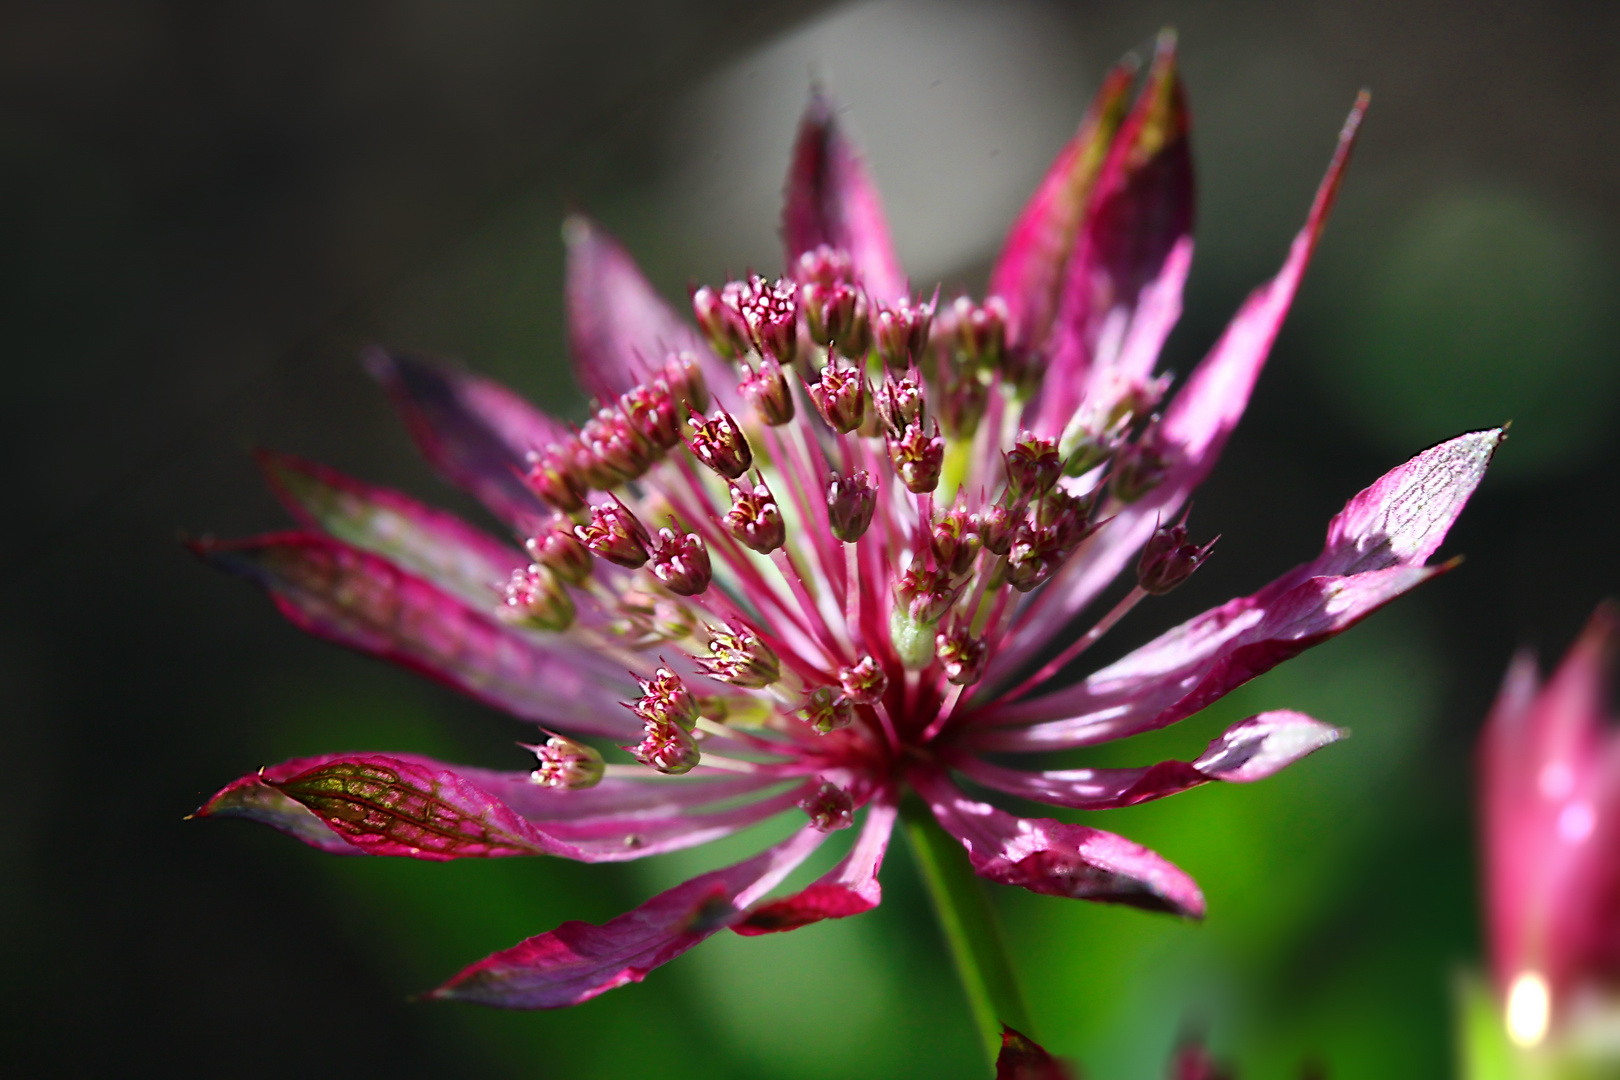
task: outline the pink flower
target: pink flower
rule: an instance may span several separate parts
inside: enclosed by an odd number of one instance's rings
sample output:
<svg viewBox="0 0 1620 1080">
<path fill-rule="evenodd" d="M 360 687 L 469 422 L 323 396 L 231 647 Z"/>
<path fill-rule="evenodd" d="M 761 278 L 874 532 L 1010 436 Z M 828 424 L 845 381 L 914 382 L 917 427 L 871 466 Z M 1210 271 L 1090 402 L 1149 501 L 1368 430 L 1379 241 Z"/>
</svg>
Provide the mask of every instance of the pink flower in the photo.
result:
<svg viewBox="0 0 1620 1080">
<path fill-rule="evenodd" d="M 1601 606 L 1548 682 L 1540 686 L 1533 657 L 1518 655 L 1509 670 L 1480 743 L 1480 803 L 1487 917 L 1493 969 L 1510 1037 L 1520 1046 L 1534 1046 L 1591 1003 L 1620 976 L 1620 861 L 1614 857 L 1620 838 L 1620 734 L 1606 721 L 1610 672 L 1620 627 L 1614 608 Z"/>
<path fill-rule="evenodd" d="M 1125 806 L 1213 781 L 1256 781 L 1339 737 L 1338 730 L 1294 711 L 1267 712 L 1235 724 L 1196 759 L 1137 768 L 1028 771 L 990 759 L 1098 744 L 1174 723 L 1448 568 L 1426 565 L 1478 482 L 1502 433 L 1469 433 L 1419 455 L 1352 499 L 1330 524 L 1323 552 L 1260 590 L 1200 615 L 1078 683 L 1057 680 L 1070 661 L 1145 597 L 1175 587 L 1210 553 L 1174 523 L 1235 427 L 1325 222 L 1366 103 L 1358 100 L 1306 222 L 1277 277 L 1257 290 L 1175 396 L 1152 368 L 1177 315 L 1191 251 L 1193 193 L 1186 107 L 1172 49 L 1164 46 L 1129 111 L 1130 70 L 1118 69 L 1010 232 L 983 302 L 913 291 L 894 252 L 876 190 L 825 101 L 813 97 L 793 151 L 782 226 L 789 273 L 695 290 L 696 331 L 660 301 L 619 245 L 582 217 L 567 222 L 570 338 L 580 380 L 599 405 L 577 432 L 480 377 L 378 350 L 366 357 L 431 462 L 508 525 L 533 556 L 413 500 L 284 456 L 264 454 L 265 471 L 303 531 L 194 546 L 209 561 L 257 580 L 296 625 L 398 662 L 547 728 L 535 772 L 496 772 L 396 754 L 340 754 L 277 764 L 228 785 L 200 813 L 258 818 L 327 851 L 436 859 L 533 854 L 613 862 L 689 847 L 785 813 L 805 815 L 803 828 L 749 860 L 690 880 L 601 927 L 570 922 L 469 967 L 432 995 L 520 1008 L 571 1005 L 643 976 L 719 930 L 761 934 L 870 910 L 902 794 L 915 791 L 989 881 L 1201 917 L 1205 900 L 1189 875 L 1143 846 L 1096 828 L 1012 814 L 963 791 L 958 777 L 995 792 L 1081 810 Z M 788 897 L 766 896 L 836 828 L 859 828 L 849 856 L 819 881 Z M 1038 659 L 1133 561 L 1143 584 L 1050 663 Z M 594 756 L 617 745 L 635 757 L 603 766 Z"/>
</svg>

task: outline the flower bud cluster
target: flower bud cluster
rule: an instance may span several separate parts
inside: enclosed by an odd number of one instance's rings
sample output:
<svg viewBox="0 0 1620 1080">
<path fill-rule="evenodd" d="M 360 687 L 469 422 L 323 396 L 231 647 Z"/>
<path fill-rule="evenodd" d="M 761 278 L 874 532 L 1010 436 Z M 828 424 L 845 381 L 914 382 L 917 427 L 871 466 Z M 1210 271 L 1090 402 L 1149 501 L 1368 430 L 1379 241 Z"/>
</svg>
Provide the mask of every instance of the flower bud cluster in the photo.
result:
<svg viewBox="0 0 1620 1080">
<path fill-rule="evenodd" d="M 761 554 L 768 554 L 784 545 L 786 537 L 784 519 L 774 497 L 761 474 L 756 473 L 755 483 L 751 489 L 745 484 L 731 483 L 730 488 L 732 505 L 722 518 L 722 523 L 730 534 L 745 546 Z"/>
<path fill-rule="evenodd" d="M 557 632 L 568 629 L 575 617 L 575 606 L 565 587 L 551 569 L 537 563 L 513 571 L 503 589 L 500 616 L 507 622 Z"/>
<path fill-rule="evenodd" d="M 607 629 L 632 648 L 645 648 L 665 642 L 685 639 L 695 631 L 696 624 L 689 610 L 680 603 L 641 589 L 629 588 L 619 594 L 612 608 L 615 617 Z"/>
<path fill-rule="evenodd" d="M 617 565 L 632 569 L 642 566 L 648 559 L 651 539 L 645 527 L 617 496 L 610 496 L 611 501 L 592 506 L 590 522 L 574 527 L 575 537 L 594 554 Z"/>
<path fill-rule="evenodd" d="M 848 828 L 853 824 L 854 803 L 850 794 L 832 782 L 823 780 L 815 791 L 806 796 L 798 805 L 808 816 L 812 827 L 823 833 Z"/>
<path fill-rule="evenodd" d="M 869 528 L 876 506 L 877 488 L 870 474 L 864 470 L 856 470 L 848 477 L 832 474 L 828 483 L 827 500 L 831 530 L 836 538 L 845 543 L 855 543 Z"/>
<path fill-rule="evenodd" d="M 565 583 L 581 586 L 590 576 L 593 568 L 593 557 L 589 549 L 582 544 L 562 518 L 543 531 L 526 541 L 525 546 L 532 559 L 549 570 Z"/>
<path fill-rule="evenodd" d="M 710 628 L 707 645 L 710 656 L 699 660 L 705 674 L 719 681 L 746 689 L 762 689 L 776 682 L 780 676 L 780 662 L 775 653 L 747 628 L 738 630 L 726 625 Z"/>
<path fill-rule="evenodd" d="M 734 480 L 743 475 L 753 463 L 752 450 L 740 427 L 730 414 L 721 409 L 708 419 L 695 412 L 691 416 L 692 434 L 688 445 L 695 457 L 703 464 L 727 480 Z"/>
<path fill-rule="evenodd" d="M 975 637 L 964 627 L 958 627 L 949 632 L 941 632 L 936 635 L 936 654 L 950 683 L 959 686 L 973 685 L 982 678 L 988 653 L 987 643 L 981 638 Z"/>
<path fill-rule="evenodd" d="M 700 537 L 690 533 L 679 533 L 669 528 L 660 528 L 658 535 L 658 545 L 652 553 L 649 568 L 655 577 L 670 591 L 682 596 L 694 596 L 705 592 L 712 580 L 712 566 L 707 549 Z"/>
<path fill-rule="evenodd" d="M 651 680 L 638 680 L 643 695 L 630 708 L 644 724 L 643 741 L 635 747 L 625 747 L 643 764 L 663 773 L 678 774 L 690 771 L 700 760 L 700 752 L 693 734 L 700 713 L 697 701 L 678 676 L 668 668 L 659 667 Z"/>
<path fill-rule="evenodd" d="M 526 479 L 531 489 L 551 506 L 567 514 L 583 510 L 587 493 L 594 490 L 604 491 L 639 478 L 680 441 L 680 418 L 684 409 L 707 408 L 708 394 L 697 360 L 688 353 L 672 354 L 658 375 L 628 390 L 615 404 L 599 408 L 574 436 L 531 453 Z"/>
<path fill-rule="evenodd" d="M 835 353 L 829 352 L 828 363 L 823 367 L 818 381 L 810 385 L 809 393 L 823 419 L 835 432 L 846 434 L 857 430 L 865 419 L 868 394 L 868 382 L 864 371 L 858 366 L 848 367 L 840 365 Z"/>
<path fill-rule="evenodd" d="M 521 744 L 536 755 L 538 766 L 529 774 L 532 783 L 551 788 L 574 789 L 589 788 L 599 783 L 604 775 L 604 763 L 601 754 L 594 748 L 566 737 L 548 732 L 546 743 L 535 745 Z"/>
<path fill-rule="evenodd" d="M 903 370 L 921 360 L 928 342 L 936 304 L 932 301 L 925 303 L 901 299 L 890 305 L 878 305 L 872 320 L 874 344 L 885 367 L 891 370 Z"/>
<path fill-rule="evenodd" d="M 696 319 L 717 352 L 726 357 L 737 358 L 754 351 L 783 365 L 791 365 L 799 353 L 799 297 L 796 283 L 785 278 L 773 282 L 754 274 L 748 280 L 729 282 L 717 292 L 706 285 L 693 292 L 693 308 Z"/>
<path fill-rule="evenodd" d="M 888 685 L 888 676 L 872 656 L 868 655 L 852 665 L 841 668 L 838 673 L 840 685 L 845 696 L 854 704 L 874 704 L 881 700 Z"/>
<path fill-rule="evenodd" d="M 780 426 L 794 420 L 795 406 L 792 392 L 781 365 L 769 355 L 761 358 L 757 369 L 743 362 L 744 376 L 739 386 L 740 392 L 767 426 Z"/>
<path fill-rule="evenodd" d="M 1159 528 L 1144 547 L 1137 566 L 1138 585 L 1150 595 L 1163 595 L 1173 590 L 1188 579 L 1207 559 L 1220 536 L 1201 547 L 1189 541 L 1185 514 L 1180 522 Z"/>
<path fill-rule="evenodd" d="M 854 704 L 836 687 L 821 685 L 807 694 L 804 705 L 800 708 L 800 716 L 818 732 L 824 734 L 850 726 L 855 719 Z"/>
</svg>

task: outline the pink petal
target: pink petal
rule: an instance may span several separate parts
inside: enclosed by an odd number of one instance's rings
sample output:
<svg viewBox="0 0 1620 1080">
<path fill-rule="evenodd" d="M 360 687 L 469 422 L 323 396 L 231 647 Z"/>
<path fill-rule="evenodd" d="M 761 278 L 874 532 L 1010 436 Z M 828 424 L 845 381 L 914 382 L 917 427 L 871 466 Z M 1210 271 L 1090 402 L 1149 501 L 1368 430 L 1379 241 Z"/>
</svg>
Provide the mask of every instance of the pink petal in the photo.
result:
<svg viewBox="0 0 1620 1080">
<path fill-rule="evenodd" d="M 737 934 L 749 936 L 792 930 L 829 918 L 841 918 L 863 913 L 877 906 L 881 900 L 881 888 L 877 876 L 897 817 L 897 805 L 892 800 L 873 802 L 868 810 L 860 836 L 845 859 L 815 883 L 793 895 L 758 906 L 732 928 Z"/>
<path fill-rule="evenodd" d="M 651 971 L 741 918 L 744 908 L 775 886 L 820 844 L 825 835 L 807 826 L 785 841 L 740 864 L 700 876 L 654 897 L 639 907 L 600 926 L 571 921 L 474 964 L 431 993 L 430 998 L 474 1001 L 507 1008 L 556 1008 L 580 1003 L 623 984 L 640 981 Z"/>
<path fill-rule="evenodd" d="M 1239 598 L 1184 623 L 1068 690 L 994 711 L 980 722 L 990 724 L 1035 723 L 1023 728 L 993 728 L 972 734 L 972 744 L 983 749 L 1034 751 L 1091 745 L 1166 726 L 1195 713 L 1247 681 L 1354 625 L 1384 604 L 1451 567 L 1447 564 L 1435 567 L 1397 567 L 1345 577 L 1312 577 L 1279 594 L 1273 586 L 1290 583 L 1286 577 L 1250 597 Z"/>
<path fill-rule="evenodd" d="M 453 515 L 422 504 L 393 490 L 368 485 L 327 467 L 284 454 L 260 450 L 256 456 L 271 487 L 293 515 L 305 525 L 384 558 L 479 607 L 491 601 L 491 583 L 505 581 L 513 570 L 529 562 L 519 551 L 492 538 Z"/>
<path fill-rule="evenodd" d="M 500 519 L 522 530 L 530 522 L 549 515 L 551 511 L 534 496 L 522 480 L 527 453 L 568 437 L 568 428 L 531 407 L 518 396 L 494 382 L 406 354 L 371 348 L 362 355 L 365 368 L 389 393 L 423 455 L 445 479 L 474 495 Z"/>
<path fill-rule="evenodd" d="M 1166 725 L 1191 714 L 1244 681 L 1347 628 L 1398 595 L 1446 569 L 1420 565 L 1437 548 L 1482 478 L 1503 432 L 1497 429 L 1461 435 L 1415 457 L 1351 499 L 1330 524 L 1322 554 L 1286 573 L 1256 593 L 1199 615 L 1072 687 L 1021 703 L 990 709 L 976 721 L 990 725 L 1055 720 L 1021 732 L 985 734 L 978 745 L 1003 749 L 1029 749 L 1088 744 Z"/>
<path fill-rule="evenodd" d="M 588 650 L 554 637 L 545 639 L 508 628 L 484 612 L 379 557 L 322 535 L 287 533 L 235 541 L 200 540 L 190 544 L 194 552 L 220 568 L 249 577 L 267 589 L 283 614 L 301 629 L 413 669 L 521 718 L 549 722 L 571 730 L 628 740 L 636 738 L 641 725 L 616 703 L 633 698 L 636 684 L 621 668 Z M 489 611 L 497 605 L 492 591 Z"/>
<path fill-rule="evenodd" d="M 986 681 L 1005 676 L 1060 629 L 1119 575 L 1161 521 L 1173 518 L 1190 493 L 1208 475 L 1241 416 L 1333 206 L 1368 100 L 1365 94 L 1358 99 L 1341 132 L 1338 147 L 1314 199 L 1306 225 L 1296 237 L 1279 275 L 1250 295 L 1210 354 L 1202 361 L 1168 407 L 1161 428 L 1168 460 L 1167 477 L 1153 490 L 1134 503 L 1105 509 L 1113 519 L 1060 570 L 1024 619 L 1012 643 L 996 659 Z"/>
<path fill-rule="evenodd" d="M 1085 208 L 1125 110 L 1126 97 L 1135 73 L 1132 65 L 1120 64 L 1110 71 L 1074 137 L 1063 147 L 1010 231 L 990 277 L 989 293 L 1003 298 L 1009 313 L 1008 343 L 1017 349 L 1044 347 L 1057 311 L 1065 266 L 1069 259 Z"/>
<path fill-rule="evenodd" d="M 1119 343 L 1140 336 L 1133 323 L 1145 298 L 1154 297 L 1152 334 L 1129 350 L 1134 362 L 1147 367 L 1130 375 L 1148 376 L 1164 339 L 1179 314 L 1181 285 L 1190 263 L 1194 205 L 1193 172 L 1189 140 L 1190 123 L 1183 86 L 1176 67 L 1173 36 L 1164 35 L 1144 90 L 1111 146 L 1065 272 L 1062 295 L 1050 347 L 1051 365 L 1043 386 L 1036 432 L 1054 437 L 1062 431 L 1088 388 L 1090 374 L 1116 365 Z"/>
<path fill-rule="evenodd" d="M 1620 967 L 1620 931 L 1613 917 L 1620 900 L 1620 739 L 1609 720 L 1610 681 L 1620 637 L 1620 616 L 1610 604 L 1600 606 L 1550 679 L 1538 690 L 1534 660 L 1523 654 L 1511 666 L 1480 743 L 1480 800 L 1487 916 L 1497 983 L 1504 990 L 1524 971 L 1538 971 L 1551 985 L 1555 1017 L 1562 1013 L 1575 987 L 1608 983 Z"/>
<path fill-rule="evenodd" d="M 1206 904 L 1195 882 L 1184 872 L 1154 852 L 1114 834 L 1048 819 L 1024 819 L 968 798 L 939 772 L 917 769 L 910 776 L 913 785 L 927 802 L 942 827 L 963 843 L 975 872 L 987 879 L 1044 894 L 1119 903 L 1201 919 Z"/>
<path fill-rule="evenodd" d="M 658 371 L 672 352 L 689 352 L 699 358 L 711 387 L 721 391 L 737 381 L 692 327 L 682 320 L 646 280 L 627 251 L 601 227 L 582 214 L 572 214 L 564 223 L 563 234 L 567 249 L 566 295 L 569 341 L 577 378 L 587 393 L 606 404 Z"/>
<path fill-rule="evenodd" d="M 1003 1025 L 1002 1046 L 997 1058 L 995 1080 L 1076 1080 L 1076 1074 L 1059 1060 L 1054 1058 L 1035 1042 L 1010 1027 Z"/>
<path fill-rule="evenodd" d="M 699 845 L 751 826 L 795 806 L 808 790 L 805 781 L 775 795 L 738 804 L 736 799 L 782 785 L 779 778 L 768 776 L 685 777 L 678 784 L 649 773 L 649 780 L 608 779 L 587 790 L 550 789 L 533 783 L 527 772 L 506 772 L 451 765 L 411 754 L 332 754 L 283 762 L 232 782 L 195 813 L 196 817 L 242 817 L 268 824 L 324 851 L 343 854 L 402 854 L 431 859 L 446 856 L 348 840 L 351 833 L 340 819 L 329 827 L 325 815 L 286 794 L 282 788 L 297 777 L 333 768 L 349 770 L 382 762 L 403 776 L 402 782 L 425 784 L 415 794 L 423 798 L 437 797 L 434 788 L 441 778 L 453 777 L 458 806 L 540 826 L 542 851 L 513 850 L 470 854 L 552 854 L 589 862 L 623 861 Z"/>
<path fill-rule="evenodd" d="M 893 246 L 878 190 L 868 175 L 863 160 L 839 129 L 831 102 L 818 91 L 813 91 L 801 121 L 785 187 L 782 232 L 790 272 L 801 254 L 823 244 L 849 252 L 857 277 L 873 300 L 890 303 L 908 295 L 908 283 Z"/>
<path fill-rule="evenodd" d="M 1080 769 L 1033 772 L 999 766 L 967 754 L 954 763 L 969 779 L 995 790 L 1036 801 L 1078 809 L 1095 810 L 1128 806 L 1174 794 L 1211 781 L 1250 782 L 1268 777 L 1284 767 L 1344 736 L 1345 732 L 1296 711 L 1280 710 L 1255 715 L 1239 722 L 1210 743 L 1204 755 L 1192 762 L 1170 760 L 1143 768 L 1117 769 Z"/>
</svg>

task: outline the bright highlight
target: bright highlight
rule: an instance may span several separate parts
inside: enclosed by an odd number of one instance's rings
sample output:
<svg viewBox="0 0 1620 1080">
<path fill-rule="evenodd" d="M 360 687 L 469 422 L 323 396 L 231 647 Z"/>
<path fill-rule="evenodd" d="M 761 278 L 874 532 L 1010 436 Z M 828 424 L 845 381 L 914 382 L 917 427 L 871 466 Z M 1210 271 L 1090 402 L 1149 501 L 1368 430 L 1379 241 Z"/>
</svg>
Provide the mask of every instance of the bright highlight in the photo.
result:
<svg viewBox="0 0 1620 1080">
<path fill-rule="evenodd" d="M 1545 1038 L 1549 1024 L 1551 1003 L 1549 986 L 1543 976 L 1535 972 L 1523 972 L 1513 981 L 1507 997 L 1505 1021 L 1508 1035 L 1514 1044 L 1523 1048 L 1535 1047 Z"/>
</svg>

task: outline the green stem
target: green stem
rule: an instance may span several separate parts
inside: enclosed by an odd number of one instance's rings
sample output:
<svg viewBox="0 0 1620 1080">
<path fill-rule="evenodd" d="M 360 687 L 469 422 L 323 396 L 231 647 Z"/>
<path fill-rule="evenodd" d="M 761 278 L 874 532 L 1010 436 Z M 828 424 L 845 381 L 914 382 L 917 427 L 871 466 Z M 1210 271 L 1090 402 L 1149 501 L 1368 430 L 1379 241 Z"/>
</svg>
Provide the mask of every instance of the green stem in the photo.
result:
<svg viewBox="0 0 1620 1080">
<path fill-rule="evenodd" d="M 920 800 L 908 799 L 902 806 L 901 817 L 944 936 L 948 944 L 992 1068 L 1000 1049 L 1002 1023 L 1032 1037 L 1030 1020 L 1005 949 L 995 915 L 978 877 L 973 873 L 961 844 L 943 830 Z"/>
</svg>

